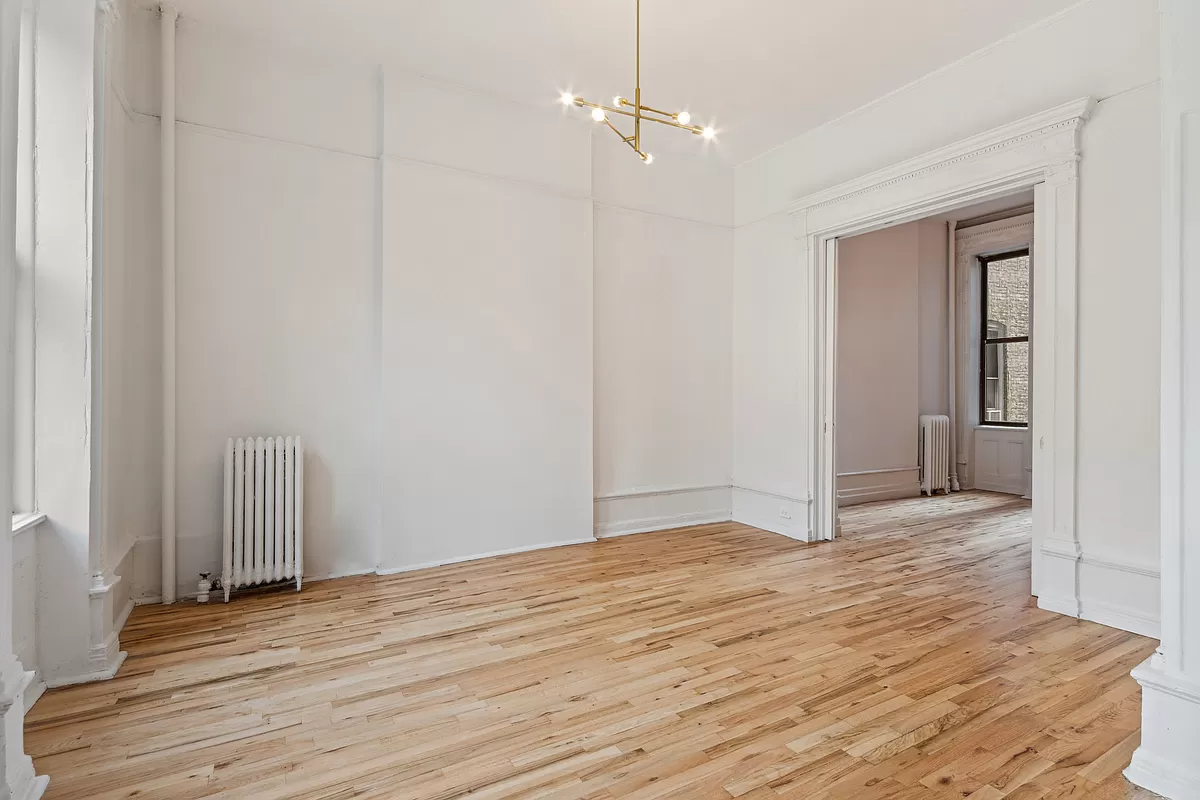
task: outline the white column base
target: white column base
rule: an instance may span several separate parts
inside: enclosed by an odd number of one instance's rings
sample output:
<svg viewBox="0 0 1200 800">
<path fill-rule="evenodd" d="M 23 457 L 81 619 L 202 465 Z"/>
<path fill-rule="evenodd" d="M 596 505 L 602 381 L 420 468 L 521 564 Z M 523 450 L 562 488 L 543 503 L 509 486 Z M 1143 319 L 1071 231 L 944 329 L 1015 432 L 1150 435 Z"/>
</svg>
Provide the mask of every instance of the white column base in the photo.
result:
<svg viewBox="0 0 1200 800">
<path fill-rule="evenodd" d="M 1081 554 L 1078 542 L 1048 537 L 1042 544 L 1038 583 L 1038 608 L 1077 618 L 1081 617 L 1078 580 L 1078 566 Z"/>
<path fill-rule="evenodd" d="M 6 665 L 0 663 L 0 798 L 15 800 L 36 800 L 41 797 L 48 783 L 49 777 L 35 775 L 31 758 L 23 752 L 23 724 L 25 705 L 23 693 L 34 677 L 32 672 L 24 672 L 14 658 Z"/>
<path fill-rule="evenodd" d="M 1200 683 L 1183 675 L 1173 675 L 1164 671 L 1161 655 L 1156 654 L 1133 670 L 1132 675 L 1142 687 L 1142 733 L 1141 744 L 1124 773 L 1125 777 L 1135 784 L 1172 800 L 1195 800 L 1200 797 Z"/>
</svg>

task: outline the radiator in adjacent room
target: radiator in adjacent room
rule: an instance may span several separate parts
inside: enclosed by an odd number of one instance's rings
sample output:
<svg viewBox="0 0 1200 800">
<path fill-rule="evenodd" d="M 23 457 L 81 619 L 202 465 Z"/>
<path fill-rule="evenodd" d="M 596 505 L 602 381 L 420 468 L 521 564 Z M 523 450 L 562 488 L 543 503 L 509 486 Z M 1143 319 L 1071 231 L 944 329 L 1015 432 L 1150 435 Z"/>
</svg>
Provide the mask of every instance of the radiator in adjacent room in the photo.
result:
<svg viewBox="0 0 1200 800">
<path fill-rule="evenodd" d="M 949 416 L 944 415 L 920 415 L 919 420 L 919 452 L 920 486 L 921 492 L 932 496 L 936 490 L 941 490 L 949 494 L 949 462 L 950 426 Z"/>
<path fill-rule="evenodd" d="M 295 579 L 297 591 L 301 588 L 303 573 L 304 448 L 300 437 L 289 437 L 230 439 L 226 442 L 224 469 L 223 556 L 222 584 L 227 602 L 233 589 Z"/>
</svg>

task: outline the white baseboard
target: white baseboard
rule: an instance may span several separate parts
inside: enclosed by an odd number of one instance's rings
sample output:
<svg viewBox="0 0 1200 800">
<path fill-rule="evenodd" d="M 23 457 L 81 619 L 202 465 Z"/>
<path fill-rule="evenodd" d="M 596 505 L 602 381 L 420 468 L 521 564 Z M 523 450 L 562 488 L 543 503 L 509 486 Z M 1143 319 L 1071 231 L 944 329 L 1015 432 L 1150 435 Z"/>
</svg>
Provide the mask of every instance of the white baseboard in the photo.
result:
<svg viewBox="0 0 1200 800">
<path fill-rule="evenodd" d="M 1051 595 L 1043 592 L 1037 599 L 1038 608 L 1074 618 L 1079 618 L 1079 601 L 1074 597 Z"/>
<path fill-rule="evenodd" d="M 1133 670 L 1132 675 L 1142 687 L 1142 710 L 1141 743 L 1124 775 L 1131 782 L 1172 800 L 1194 800 L 1200 797 L 1200 773 L 1197 769 L 1196 746 L 1200 739 L 1200 683 L 1181 675 L 1168 674 L 1164 669 L 1161 657 L 1156 654 Z"/>
<path fill-rule="evenodd" d="M 119 651 L 111 663 L 102 669 L 85 673 L 45 678 L 44 681 L 47 688 L 59 688 L 67 686 L 103 681 L 112 679 L 126 659 L 128 654 L 124 651 Z"/>
<path fill-rule="evenodd" d="M 1152 617 L 1128 609 L 1097 601 L 1085 600 L 1080 601 L 1080 618 L 1154 639 L 1160 639 L 1160 621 L 1157 616 Z"/>
<path fill-rule="evenodd" d="M 878 501 L 916 497 L 920 496 L 919 468 L 891 469 L 839 474 L 837 478 L 837 493 L 838 505 L 842 507 Z"/>
<path fill-rule="evenodd" d="M 137 604 L 135 600 L 131 598 L 127 602 L 125 606 L 119 614 L 114 622 L 114 629 L 118 634 L 122 631 L 130 616 L 133 610 Z"/>
<path fill-rule="evenodd" d="M 24 699 L 24 703 L 25 713 L 27 714 L 46 691 L 47 687 L 44 681 L 41 680 L 40 675 L 36 675 L 25 690 Z"/>
<path fill-rule="evenodd" d="M 620 523 L 610 523 L 596 528 L 596 539 L 610 538 L 689 527 L 699 525 L 731 521 L 731 511 L 723 512 L 699 512 L 633 520 Z"/>
<path fill-rule="evenodd" d="M 1132 783 L 1171 800 L 1194 800 L 1200 797 L 1200 775 L 1176 764 L 1159 758 L 1140 747 L 1134 752 L 1130 765 L 1123 771 L 1123 775 Z"/>
<path fill-rule="evenodd" d="M 811 542 L 811 533 L 808 523 L 809 512 L 807 500 L 781 493 L 734 485 L 732 495 L 732 517 L 734 521 L 800 541 Z"/>
<path fill-rule="evenodd" d="M 12 800 L 40 800 L 48 786 L 49 780 L 49 776 L 41 775 L 43 776 L 35 776 L 22 796 L 15 796 Z"/>
<path fill-rule="evenodd" d="M 1028 491 L 1024 481 L 1004 481 L 998 478 L 989 480 L 989 476 L 981 475 L 976 477 L 974 488 L 981 491 L 984 491 L 1022 496 Z"/>
<path fill-rule="evenodd" d="M 379 568 L 374 573 L 383 576 L 392 575 L 424 569 L 461 563 L 498 556 L 515 554 L 578 544 L 593 543 L 597 540 L 593 537 L 586 537 L 577 539 L 531 545 L 466 556 L 426 562 L 398 567 Z"/>
<path fill-rule="evenodd" d="M 730 485 L 724 484 L 712 485 L 669 487 L 633 490 L 603 494 L 594 499 L 594 536 L 603 538 L 711 523 L 729 521 L 732 517 Z"/>
<path fill-rule="evenodd" d="M 1091 556 L 1085 551 L 1080 558 L 1078 568 L 1081 618 L 1155 639 L 1160 638 L 1160 582 L 1157 570 L 1149 567 Z"/>
</svg>

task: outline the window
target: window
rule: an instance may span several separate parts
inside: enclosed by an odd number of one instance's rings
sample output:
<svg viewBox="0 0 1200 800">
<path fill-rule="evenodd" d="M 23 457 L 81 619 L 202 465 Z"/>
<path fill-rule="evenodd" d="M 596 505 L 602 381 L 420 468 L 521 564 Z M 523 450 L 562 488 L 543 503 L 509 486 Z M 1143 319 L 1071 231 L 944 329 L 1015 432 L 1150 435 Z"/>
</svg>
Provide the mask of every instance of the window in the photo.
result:
<svg viewBox="0 0 1200 800">
<path fill-rule="evenodd" d="M 981 258 L 981 303 L 980 420 L 982 424 L 1021 427 L 1027 426 L 1029 418 L 1029 377 L 1030 257 L 1027 249 Z"/>
</svg>

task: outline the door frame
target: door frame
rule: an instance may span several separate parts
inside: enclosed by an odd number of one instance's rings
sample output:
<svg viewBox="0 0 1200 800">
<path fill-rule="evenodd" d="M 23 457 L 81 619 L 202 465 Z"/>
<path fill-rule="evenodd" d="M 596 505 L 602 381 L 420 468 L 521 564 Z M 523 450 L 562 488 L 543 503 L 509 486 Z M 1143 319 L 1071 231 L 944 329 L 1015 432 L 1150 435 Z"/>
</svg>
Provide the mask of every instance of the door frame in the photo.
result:
<svg viewBox="0 0 1200 800">
<path fill-rule="evenodd" d="M 788 207 L 807 279 L 809 324 L 802 334 L 807 338 L 807 392 L 808 472 L 810 541 L 831 540 L 836 534 L 836 470 L 834 402 L 836 387 L 837 283 L 836 240 L 924 218 L 1033 188 L 1035 195 L 1034 279 L 1033 328 L 1045 332 L 1043 345 L 1033 351 L 1033 383 L 1040 388 L 1033 399 L 1034 457 L 1033 488 L 1033 591 L 1040 607 L 1079 617 L 1079 547 L 1075 516 L 1076 452 L 1076 340 L 1078 256 L 1078 179 L 1081 129 L 1095 105 L 1091 98 L 1081 98 L 796 201 Z"/>
</svg>

